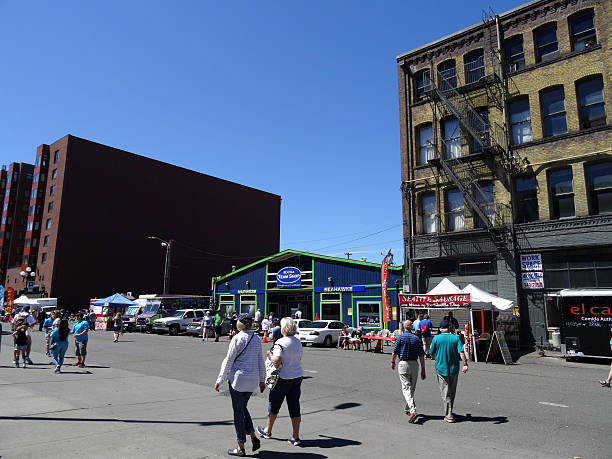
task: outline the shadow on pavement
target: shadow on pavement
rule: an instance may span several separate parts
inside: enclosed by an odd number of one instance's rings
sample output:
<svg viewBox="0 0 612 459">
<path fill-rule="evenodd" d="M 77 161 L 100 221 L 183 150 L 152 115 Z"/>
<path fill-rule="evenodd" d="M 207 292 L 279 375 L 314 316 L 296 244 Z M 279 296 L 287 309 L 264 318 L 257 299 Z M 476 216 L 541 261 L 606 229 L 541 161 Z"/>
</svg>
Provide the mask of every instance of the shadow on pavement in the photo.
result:
<svg viewBox="0 0 612 459">
<path fill-rule="evenodd" d="M 491 417 L 477 416 L 472 416 L 469 412 L 465 416 L 461 415 L 454 414 L 455 419 L 455 423 L 470 422 L 489 422 L 495 424 L 504 424 L 509 422 L 508 418 L 504 416 Z M 442 421 L 444 420 L 444 416 L 420 414 L 416 421 L 413 423 L 418 424 L 423 424 L 431 420 L 437 420 Z"/>
<path fill-rule="evenodd" d="M 58 417 L 26 416 L 0 416 L 0 420 L 29 421 L 58 421 L 63 422 L 67 421 L 82 422 L 116 422 L 131 423 L 154 424 L 174 424 L 197 425 L 203 426 L 220 425 L 233 425 L 233 421 L 229 420 L 225 421 L 178 421 L 156 420 L 140 420 L 130 419 L 108 418 L 80 418 Z"/>
<path fill-rule="evenodd" d="M 295 452 L 291 452 L 269 451 L 261 450 L 255 454 L 259 457 L 265 459 L 279 459 L 287 457 L 294 459 L 325 459 L 329 457 L 321 454 L 313 453 Z"/>
<path fill-rule="evenodd" d="M 325 449 L 330 448 L 335 448 L 349 446 L 355 446 L 363 444 L 358 441 L 322 435 L 318 436 L 322 438 L 310 439 L 303 439 L 299 446 L 304 448 L 313 447 L 321 448 Z"/>
</svg>

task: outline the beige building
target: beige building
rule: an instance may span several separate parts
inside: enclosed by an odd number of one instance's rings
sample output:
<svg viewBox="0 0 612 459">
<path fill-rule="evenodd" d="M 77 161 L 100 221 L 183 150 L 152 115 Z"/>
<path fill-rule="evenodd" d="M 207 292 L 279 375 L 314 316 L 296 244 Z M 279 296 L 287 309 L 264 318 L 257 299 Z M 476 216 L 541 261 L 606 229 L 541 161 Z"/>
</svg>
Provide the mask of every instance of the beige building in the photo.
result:
<svg viewBox="0 0 612 459">
<path fill-rule="evenodd" d="M 612 91 L 612 43 L 611 38 L 612 2 L 603 0 L 536 0 L 499 15 L 490 15 L 477 24 L 397 57 L 398 66 L 401 128 L 402 191 L 407 283 L 413 292 L 422 293 L 445 276 L 462 286 L 471 283 L 501 296 L 516 300 L 520 307 L 523 345 L 546 340 L 558 324 L 558 311 L 546 306 L 546 296 L 563 288 L 612 287 L 612 127 L 609 114 Z M 543 266 L 532 268 L 521 265 L 521 255 L 534 254 Z"/>
</svg>

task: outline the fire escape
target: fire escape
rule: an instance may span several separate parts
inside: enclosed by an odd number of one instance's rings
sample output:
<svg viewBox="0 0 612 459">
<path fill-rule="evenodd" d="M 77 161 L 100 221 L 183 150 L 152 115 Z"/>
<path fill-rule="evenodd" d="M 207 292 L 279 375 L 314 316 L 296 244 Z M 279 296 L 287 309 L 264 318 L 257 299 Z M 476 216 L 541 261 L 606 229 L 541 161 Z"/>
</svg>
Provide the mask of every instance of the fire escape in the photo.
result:
<svg viewBox="0 0 612 459">
<path fill-rule="evenodd" d="M 501 171 L 509 177 L 515 175 L 525 168 L 520 159 L 514 156 L 509 150 L 506 132 L 503 126 L 491 121 L 476 110 L 461 81 L 461 76 L 454 67 L 440 71 L 432 67 L 427 95 L 436 120 L 439 124 L 438 114 L 452 115 L 458 120 L 462 134 L 479 147 L 480 155 L 462 155 L 460 146 L 458 151 L 443 138 L 433 144 L 434 157 L 429 159 L 429 163 L 443 170 L 448 178 L 462 193 L 467 204 L 479 221 L 488 231 L 497 249 L 507 253 L 512 220 L 512 210 L 510 204 L 494 203 L 492 193 L 485 191 L 481 185 L 481 181 L 496 177 L 496 171 Z M 501 52 L 496 45 L 495 20 L 484 17 L 485 48 L 480 59 L 466 65 L 467 84 L 476 83 L 484 84 L 488 100 L 487 107 L 496 106 L 503 111 L 508 85 L 501 59 Z M 482 158 L 492 159 L 493 168 L 487 168 Z M 488 66 L 485 58 L 488 54 Z M 487 70 L 490 74 L 485 76 Z"/>
</svg>

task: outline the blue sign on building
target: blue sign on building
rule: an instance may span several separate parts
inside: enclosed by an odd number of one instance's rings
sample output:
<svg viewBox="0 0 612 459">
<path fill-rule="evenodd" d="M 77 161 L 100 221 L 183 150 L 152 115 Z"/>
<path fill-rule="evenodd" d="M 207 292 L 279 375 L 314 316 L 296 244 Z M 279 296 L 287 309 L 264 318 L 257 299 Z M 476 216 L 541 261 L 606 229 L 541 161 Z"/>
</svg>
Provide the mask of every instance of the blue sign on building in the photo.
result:
<svg viewBox="0 0 612 459">
<path fill-rule="evenodd" d="M 294 267 L 285 267 L 278 271 L 277 276 L 277 288 L 284 288 L 301 287 L 302 273 L 298 268 Z"/>
</svg>

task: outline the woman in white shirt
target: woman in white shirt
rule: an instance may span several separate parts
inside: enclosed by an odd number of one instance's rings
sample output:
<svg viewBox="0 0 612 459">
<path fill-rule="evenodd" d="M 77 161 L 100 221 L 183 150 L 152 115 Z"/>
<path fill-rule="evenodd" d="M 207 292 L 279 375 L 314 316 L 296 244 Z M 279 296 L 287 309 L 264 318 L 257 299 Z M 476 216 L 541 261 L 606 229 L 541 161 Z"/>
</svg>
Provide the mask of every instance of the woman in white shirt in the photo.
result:
<svg viewBox="0 0 612 459">
<path fill-rule="evenodd" d="M 299 431 L 301 419 L 300 406 L 301 385 L 303 372 L 301 363 L 302 357 L 302 343 L 295 337 L 297 326 L 293 319 L 286 317 L 281 320 L 281 333 L 283 337 L 277 340 L 268 355 L 272 361 L 278 368 L 281 364 L 277 385 L 270 391 L 267 423 L 265 427 L 258 426 L 258 431 L 262 438 L 271 438 L 272 428 L 277 417 L 282 403 L 286 399 L 293 432 L 288 442 L 295 446 L 300 445 Z"/>
<path fill-rule="evenodd" d="M 262 393 L 265 388 L 265 380 L 266 374 L 260 338 L 251 331 L 252 325 L 252 318 L 247 314 L 242 314 L 238 317 L 237 326 L 238 332 L 231 340 L 227 355 L 222 364 L 214 389 L 218 392 L 221 383 L 228 380 L 234 417 L 234 422 L 238 447 L 227 451 L 229 455 L 242 457 L 246 455 L 245 448 L 246 434 L 250 435 L 254 453 L 260 446 L 260 440 L 256 437 L 253 424 L 247 405 L 250 397 L 258 386 Z"/>
<path fill-rule="evenodd" d="M 270 321 L 267 316 L 265 317 L 264 317 L 261 323 L 261 327 L 265 337 L 267 338 L 269 332 L 270 322 Z"/>
</svg>

